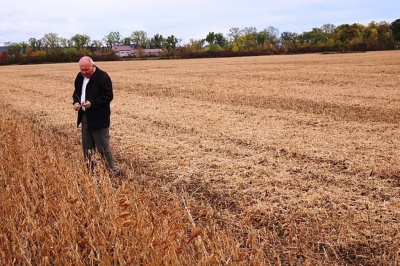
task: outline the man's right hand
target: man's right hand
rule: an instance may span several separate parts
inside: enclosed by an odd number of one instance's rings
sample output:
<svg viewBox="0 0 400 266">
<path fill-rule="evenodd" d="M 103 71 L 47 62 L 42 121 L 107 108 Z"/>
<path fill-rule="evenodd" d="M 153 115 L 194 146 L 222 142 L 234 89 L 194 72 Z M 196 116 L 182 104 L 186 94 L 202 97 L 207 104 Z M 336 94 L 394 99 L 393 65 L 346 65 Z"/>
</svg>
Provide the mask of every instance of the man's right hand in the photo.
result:
<svg viewBox="0 0 400 266">
<path fill-rule="evenodd" d="M 81 104 L 77 102 L 73 105 L 74 110 L 77 111 L 81 108 Z"/>
</svg>

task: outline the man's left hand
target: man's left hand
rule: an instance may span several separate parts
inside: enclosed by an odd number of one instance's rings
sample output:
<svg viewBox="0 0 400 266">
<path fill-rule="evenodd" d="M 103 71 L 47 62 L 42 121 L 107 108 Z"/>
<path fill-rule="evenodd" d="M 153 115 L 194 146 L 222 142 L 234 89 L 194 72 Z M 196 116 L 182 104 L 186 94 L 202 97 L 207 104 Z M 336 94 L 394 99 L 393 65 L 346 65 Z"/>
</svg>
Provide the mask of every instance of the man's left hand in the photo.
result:
<svg viewBox="0 0 400 266">
<path fill-rule="evenodd" d="M 82 105 L 85 109 L 89 109 L 91 106 L 91 105 L 90 101 L 85 101 Z"/>
</svg>

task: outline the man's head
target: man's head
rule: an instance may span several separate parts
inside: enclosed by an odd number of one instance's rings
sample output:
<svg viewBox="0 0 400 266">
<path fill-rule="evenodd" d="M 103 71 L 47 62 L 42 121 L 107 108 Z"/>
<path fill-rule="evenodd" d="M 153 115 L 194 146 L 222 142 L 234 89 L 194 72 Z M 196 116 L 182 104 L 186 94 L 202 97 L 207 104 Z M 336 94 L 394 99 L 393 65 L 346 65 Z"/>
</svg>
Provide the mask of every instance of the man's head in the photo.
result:
<svg viewBox="0 0 400 266">
<path fill-rule="evenodd" d="M 90 78 L 94 72 L 95 68 L 95 66 L 93 60 L 88 56 L 84 56 L 79 60 L 79 64 L 80 70 L 83 76 L 87 78 Z"/>
</svg>

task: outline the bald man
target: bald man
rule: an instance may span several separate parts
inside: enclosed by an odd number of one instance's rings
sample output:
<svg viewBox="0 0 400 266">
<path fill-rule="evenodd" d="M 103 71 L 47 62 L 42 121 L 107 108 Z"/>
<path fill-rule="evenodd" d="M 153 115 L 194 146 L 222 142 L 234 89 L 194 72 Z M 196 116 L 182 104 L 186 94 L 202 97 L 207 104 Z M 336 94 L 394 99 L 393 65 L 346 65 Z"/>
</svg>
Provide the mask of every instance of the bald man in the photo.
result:
<svg viewBox="0 0 400 266">
<path fill-rule="evenodd" d="M 109 137 L 110 117 L 111 112 L 110 104 L 113 99 L 113 91 L 112 82 L 108 74 L 96 66 L 91 57 L 85 56 L 79 60 L 79 65 L 80 71 L 77 75 L 74 83 L 75 89 L 72 97 L 74 110 L 78 112 L 77 126 L 82 125 L 82 145 L 84 157 L 87 163 L 89 170 L 93 170 L 93 164 L 91 157 L 98 151 L 105 160 L 110 171 L 113 175 L 118 176 L 122 174 L 120 170 L 115 167 L 112 153 L 109 142 L 110 136 Z"/>
</svg>

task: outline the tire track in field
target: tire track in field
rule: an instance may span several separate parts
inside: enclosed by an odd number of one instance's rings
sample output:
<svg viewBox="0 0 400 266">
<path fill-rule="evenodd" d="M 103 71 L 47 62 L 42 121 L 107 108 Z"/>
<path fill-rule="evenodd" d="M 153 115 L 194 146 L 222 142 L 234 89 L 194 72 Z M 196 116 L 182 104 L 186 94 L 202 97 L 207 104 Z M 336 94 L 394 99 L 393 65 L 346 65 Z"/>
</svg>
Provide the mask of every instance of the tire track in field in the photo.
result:
<svg viewBox="0 0 400 266">
<path fill-rule="evenodd" d="M 321 115 L 329 116 L 337 120 L 354 121 L 367 123 L 369 122 L 392 123 L 397 123 L 400 119 L 400 109 L 386 109 L 382 107 L 337 104 L 337 103 L 321 101 L 315 101 L 307 99 L 288 97 L 249 95 L 217 92 L 210 90 L 208 93 L 203 91 L 199 93 L 194 90 L 184 88 L 174 89 L 162 87 L 148 87 L 144 90 L 130 88 L 129 91 L 142 96 L 190 99 L 194 100 L 207 101 L 213 103 L 229 104 L 236 106 L 245 106 L 266 109 L 286 110 Z"/>
</svg>

